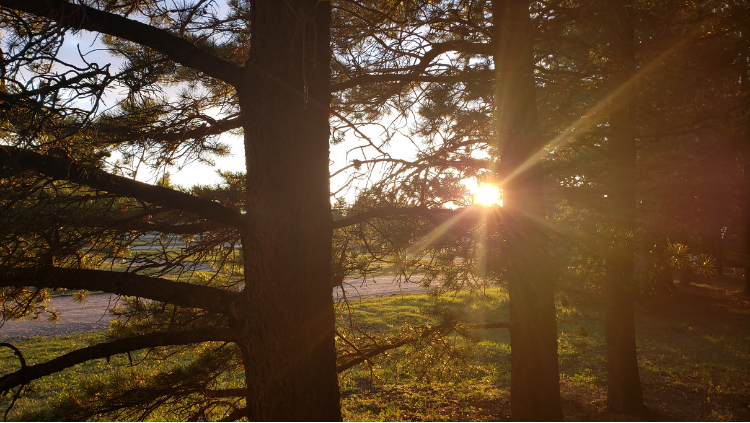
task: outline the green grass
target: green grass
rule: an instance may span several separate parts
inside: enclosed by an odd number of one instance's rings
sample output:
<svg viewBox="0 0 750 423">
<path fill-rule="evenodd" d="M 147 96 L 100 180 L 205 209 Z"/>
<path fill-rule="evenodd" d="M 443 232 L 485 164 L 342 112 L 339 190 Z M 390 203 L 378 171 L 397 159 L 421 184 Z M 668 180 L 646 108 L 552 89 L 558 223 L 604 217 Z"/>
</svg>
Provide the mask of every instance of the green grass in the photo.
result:
<svg viewBox="0 0 750 423">
<path fill-rule="evenodd" d="M 649 418 L 668 420 L 744 421 L 750 419 L 750 304 L 746 298 L 732 292 L 730 280 L 681 287 L 670 297 L 642 298 L 636 305 L 636 323 L 640 372 L 646 404 L 653 413 Z M 472 330 L 472 341 L 452 333 L 442 345 L 426 344 L 396 349 L 372 359 L 373 367 L 362 364 L 340 374 L 343 417 L 351 421 L 473 421 L 509 419 L 510 347 L 508 329 Z M 557 296 L 561 396 L 566 419 L 576 421 L 621 420 L 628 418 L 611 414 L 606 410 L 606 372 L 603 306 L 596 295 L 566 290 Z M 437 298 L 428 294 L 397 295 L 353 301 L 336 309 L 342 322 L 352 322 L 382 336 L 399 336 L 412 328 L 437 324 L 443 315 L 459 315 L 467 323 L 506 321 L 508 317 L 507 293 L 499 287 L 482 294 L 461 293 Z M 15 421 L 24 410 L 40 410 L 61 399 L 62 393 L 81 383 L 122 371 L 130 371 L 128 358 L 119 356 L 80 365 L 61 374 L 36 381 L 31 397 L 20 401 L 8 418 Z M 21 348 L 30 364 L 51 358 L 101 339 L 100 334 L 83 334 L 73 336 L 19 340 L 13 343 Z M 18 369 L 18 362 L 8 348 L 0 351 L 0 375 Z M 155 369 L 166 365 L 156 362 L 147 364 Z M 169 415 L 156 415 L 158 419 L 169 420 Z"/>
<path fill-rule="evenodd" d="M 18 420 L 25 412 L 37 412 L 62 399 L 64 393 L 83 383 L 91 382 L 95 378 L 109 374 L 116 368 L 128 366 L 127 359 L 123 355 L 111 358 L 110 363 L 103 359 L 81 364 L 52 376 L 43 378 L 29 385 L 30 393 L 19 400 L 7 416 L 9 420 Z M 34 365 L 62 355 L 73 350 L 89 346 L 104 339 L 101 333 L 83 333 L 69 336 L 27 338 L 20 340 L 10 340 L 10 342 L 21 350 L 28 365 Z M 13 351 L 3 347 L 0 351 L 0 374 L 6 374 L 19 369 L 20 364 Z M 4 411 L 9 398 L 6 396 L 1 403 Z"/>
<path fill-rule="evenodd" d="M 636 305 L 637 348 L 645 401 L 652 413 L 648 418 L 662 420 L 747 421 L 750 417 L 750 304 L 747 298 L 733 292 L 741 286 L 741 281 L 724 279 L 682 287 L 670 297 L 641 298 Z M 406 371 L 415 361 L 416 350 L 403 349 L 377 358 L 372 369 L 363 364 L 341 375 L 344 417 L 352 421 L 433 420 L 505 420 L 509 418 L 509 341 L 507 329 L 482 330 L 479 342 L 457 341 L 467 355 L 467 364 L 453 363 L 450 372 L 439 368 L 427 374 Z M 578 291 L 564 291 L 556 296 L 561 394 L 566 419 L 573 421 L 627 420 L 627 416 L 612 415 L 606 408 L 606 365 L 603 305 L 597 295 Z M 429 295 L 396 296 L 368 301 L 354 311 L 355 320 L 394 330 L 399 320 L 408 320 L 413 324 L 435 322 L 425 311 L 436 304 Z M 452 308 L 467 310 L 467 320 L 471 322 L 503 320 L 507 314 L 507 304 L 503 293 L 495 289 L 483 300 L 473 299 L 463 292 L 454 298 Z"/>
<path fill-rule="evenodd" d="M 168 360 L 144 360 L 146 351 L 136 351 L 129 356 L 124 354 L 116 355 L 106 359 L 98 359 L 79 364 L 65 370 L 37 380 L 28 385 L 25 393 L 16 403 L 7 416 L 9 421 L 30 420 L 59 420 L 61 414 L 54 408 L 66 402 L 70 393 L 78 394 L 83 386 L 101 386 L 102 382 L 118 377 L 125 377 L 131 380 L 147 378 L 160 372 L 170 372 L 175 362 Z M 103 332 L 90 332 L 66 336 L 48 337 L 38 337 L 4 340 L 13 344 L 21 350 L 28 366 L 48 361 L 71 351 L 106 341 Z M 4 375 L 19 369 L 20 363 L 10 348 L 0 348 L 0 375 Z M 149 417 L 149 421 L 170 421 L 177 419 L 167 411 L 157 411 Z M 177 362 L 188 363 L 196 356 L 194 350 L 177 354 Z M 0 402 L 0 412 L 4 413 L 11 400 L 11 395 L 6 395 Z M 225 387 L 237 387 L 238 380 L 228 380 Z M 109 420 L 104 415 L 96 420 Z"/>
</svg>

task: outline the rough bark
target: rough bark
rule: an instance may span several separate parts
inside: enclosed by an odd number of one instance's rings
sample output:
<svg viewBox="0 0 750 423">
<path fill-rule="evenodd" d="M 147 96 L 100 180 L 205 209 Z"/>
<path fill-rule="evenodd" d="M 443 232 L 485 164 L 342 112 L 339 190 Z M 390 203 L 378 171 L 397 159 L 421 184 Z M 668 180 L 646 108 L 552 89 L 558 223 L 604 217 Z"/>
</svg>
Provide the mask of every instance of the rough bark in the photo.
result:
<svg viewBox="0 0 750 423">
<path fill-rule="evenodd" d="M 744 262 L 744 277 L 745 285 L 744 294 L 750 296 L 750 168 L 748 168 L 747 160 L 750 159 L 750 154 L 746 153 L 744 159 L 744 168 L 742 169 L 744 181 L 744 197 L 743 212 L 744 224 L 743 232 Z"/>
<path fill-rule="evenodd" d="M 563 419 L 560 400 L 556 326 L 554 300 L 554 288 L 549 268 L 548 236 L 539 222 L 546 218 L 544 200 L 541 160 L 542 143 L 538 134 L 533 65 L 533 39 L 528 0 L 493 1 L 493 21 L 498 49 L 494 57 L 497 73 L 498 150 L 501 161 L 501 174 L 514 176 L 503 181 L 503 206 L 506 222 L 511 234 L 504 249 L 512 268 L 509 280 L 511 353 L 511 415 L 514 420 L 533 421 L 557 421 Z"/>
<path fill-rule="evenodd" d="M 243 253 L 247 264 L 245 296 L 248 306 L 244 320 L 238 322 L 246 371 L 248 420 L 291 420 L 324 421 L 341 420 L 334 340 L 334 314 L 330 286 L 331 241 L 328 157 L 329 136 L 328 115 L 330 98 L 329 39 L 330 3 L 311 0 L 290 0 L 286 1 L 258 1 L 253 4 L 252 50 L 248 66 L 254 69 L 237 89 L 244 120 L 248 195 L 246 205 L 248 222 L 243 229 Z"/>
<path fill-rule="evenodd" d="M 628 85 L 635 74 L 633 4 L 631 0 L 611 0 L 605 12 L 610 38 L 610 50 L 613 66 L 609 79 L 609 91 L 619 93 L 610 97 L 609 132 L 608 143 L 610 159 L 608 206 L 610 221 L 621 241 L 613 241 L 606 258 L 605 298 L 607 309 L 605 319 L 607 362 L 607 402 L 612 412 L 628 414 L 640 413 L 644 410 L 643 399 L 638 371 L 634 317 L 633 288 L 634 280 L 633 268 L 634 250 L 632 239 L 635 226 L 636 200 L 635 196 L 636 184 L 636 149 L 634 125 L 635 111 L 633 87 Z"/>
<path fill-rule="evenodd" d="M 738 134 L 741 140 L 740 145 L 745 146 L 742 150 L 742 161 L 743 165 L 742 172 L 744 180 L 743 186 L 744 190 L 743 218 L 744 222 L 743 244 L 744 250 L 744 273 L 745 287 L 744 294 L 750 296 L 750 166 L 750 131 L 747 124 L 744 130 Z M 743 60 L 739 61 L 742 65 L 740 73 L 740 98 L 744 99 L 745 108 L 750 108 L 750 76 L 749 74 L 750 56 L 746 55 Z M 746 118 L 750 118 L 746 110 Z"/>
</svg>

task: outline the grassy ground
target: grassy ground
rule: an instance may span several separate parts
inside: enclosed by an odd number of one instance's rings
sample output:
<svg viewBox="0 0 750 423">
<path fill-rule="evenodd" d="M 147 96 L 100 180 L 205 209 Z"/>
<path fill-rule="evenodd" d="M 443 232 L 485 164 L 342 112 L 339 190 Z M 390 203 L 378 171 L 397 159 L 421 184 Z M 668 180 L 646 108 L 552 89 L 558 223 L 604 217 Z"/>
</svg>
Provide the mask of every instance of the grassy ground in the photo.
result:
<svg viewBox="0 0 750 423">
<path fill-rule="evenodd" d="M 724 278 L 687 286 L 678 285 L 673 295 L 639 299 L 636 308 L 639 360 L 645 400 L 652 414 L 630 418 L 609 414 L 606 409 L 606 390 L 603 323 L 603 307 L 595 295 L 569 291 L 557 295 L 562 406 L 567 420 L 578 421 L 615 420 L 750 421 L 750 305 L 748 298 L 737 292 L 742 286 L 740 279 Z M 443 343 L 423 343 L 414 347 L 397 349 L 375 359 L 373 368 L 363 364 L 343 373 L 340 380 L 344 418 L 350 421 L 392 421 L 423 420 L 480 421 L 509 419 L 509 338 L 506 328 L 471 331 L 473 342 L 456 335 Z M 435 310 L 461 315 L 467 323 L 507 321 L 507 296 L 501 289 L 492 289 L 481 295 L 460 294 L 436 299 L 428 295 L 397 295 L 351 302 L 351 317 L 343 308 L 339 317 L 385 334 L 395 334 L 404 321 L 416 326 L 436 323 Z M 129 362 L 126 357 L 113 357 L 111 361 L 101 360 L 78 366 L 57 377 L 48 377 L 37 382 L 29 399 L 22 400 L 7 417 L 16 421 L 24 410 L 38 409 L 59 399 L 61 393 L 82 382 L 116 371 L 128 370 Z M 22 349 L 29 364 L 45 360 L 97 340 L 100 334 L 83 334 L 74 336 L 17 340 L 13 343 Z M 0 350 L 0 375 L 16 370 L 18 363 L 8 348 Z M 7 397 L 0 405 L 7 406 Z"/>
<path fill-rule="evenodd" d="M 595 297 L 579 292 L 562 292 L 557 298 L 562 403 L 567 421 L 625 420 L 692 421 L 750 421 L 750 302 L 739 291 L 742 285 L 739 279 L 725 277 L 688 286 L 678 286 L 671 296 L 640 298 L 636 306 L 639 361 L 645 401 L 650 410 L 650 415 L 630 417 L 613 415 L 606 410 L 606 377 L 604 347 L 603 306 Z M 372 421 L 430 420 L 435 421 L 509 420 L 510 416 L 509 389 L 509 341 L 506 329 L 483 330 L 481 341 L 475 344 L 465 368 L 456 367 L 452 373 L 429 380 L 399 373 L 399 362 L 409 361 L 401 352 L 379 359 L 372 371 L 363 365 L 341 376 L 345 420 Z M 492 292 L 486 305 L 504 309 L 506 305 L 498 292 Z M 378 308 L 386 310 L 404 302 L 397 297 L 382 299 Z M 411 296 L 410 302 L 422 298 L 422 308 L 430 301 L 424 296 Z M 466 297 L 458 296 L 456 301 L 466 303 Z M 475 301 L 471 306 L 481 310 Z"/>
<path fill-rule="evenodd" d="M 99 359 L 80 364 L 55 374 L 36 381 L 27 386 L 27 390 L 5 417 L 9 421 L 29 420 L 33 421 L 46 420 L 59 420 L 59 415 L 52 417 L 48 415 L 56 405 L 62 402 L 70 392 L 83 385 L 95 384 L 99 381 L 119 375 L 132 375 L 133 378 L 170 370 L 171 366 L 167 361 L 155 360 L 144 360 L 145 351 L 132 353 L 129 359 L 127 355 L 118 355 L 105 359 Z M 10 340 L 14 345 L 20 348 L 28 365 L 38 364 L 71 351 L 106 341 L 101 333 L 90 332 L 67 336 L 26 338 L 19 340 Z M 0 350 L 0 376 L 19 369 L 19 362 L 10 349 L 4 348 Z M 167 421 L 174 420 L 169 413 L 157 412 L 152 417 L 152 421 Z M 12 395 L 6 395 L 0 402 L 0 417 L 5 413 Z"/>
</svg>

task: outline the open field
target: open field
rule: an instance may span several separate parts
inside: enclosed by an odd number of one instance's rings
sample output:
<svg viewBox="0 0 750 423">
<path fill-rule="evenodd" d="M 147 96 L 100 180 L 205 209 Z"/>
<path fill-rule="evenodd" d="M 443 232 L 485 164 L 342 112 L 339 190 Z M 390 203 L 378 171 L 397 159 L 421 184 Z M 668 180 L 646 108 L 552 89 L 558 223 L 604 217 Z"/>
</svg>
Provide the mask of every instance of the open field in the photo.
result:
<svg viewBox="0 0 750 423">
<path fill-rule="evenodd" d="M 750 421 L 750 302 L 739 291 L 742 285 L 739 279 L 725 277 L 719 280 L 702 281 L 691 286 L 678 285 L 672 296 L 640 298 L 636 306 L 639 358 L 645 401 L 651 412 L 648 416 L 625 417 L 609 414 L 606 409 L 606 388 L 602 305 L 593 294 L 575 291 L 562 292 L 557 296 L 561 389 L 566 420 L 574 421 L 620 420 L 695 421 Z M 340 374 L 344 419 L 349 420 L 434 420 L 479 421 L 509 419 L 509 337 L 506 329 L 472 330 L 472 342 L 458 336 L 449 339 L 448 346 L 422 345 L 394 350 L 373 360 L 372 369 L 364 364 Z M 350 301 L 351 315 L 340 316 L 386 334 L 396 332 L 405 321 L 413 325 L 433 324 L 440 319 L 432 312 L 440 310 L 458 313 L 467 323 L 501 321 L 507 319 L 507 296 L 501 288 L 492 288 L 481 294 L 462 293 L 438 299 L 427 294 L 394 295 Z M 61 399 L 61 392 L 100 376 L 131 371 L 127 357 L 113 357 L 112 361 L 98 360 L 38 381 L 29 399 L 20 400 L 8 417 L 17 421 L 24 410 L 43 410 Z M 31 365 L 100 339 L 100 334 L 89 333 L 51 338 L 38 337 L 15 341 Z M 18 364 L 9 349 L 0 351 L 0 375 L 16 369 Z M 146 360 L 141 366 L 160 368 L 163 364 Z M 155 418 L 169 420 L 169 414 L 156 414 Z M 143 354 L 132 357 L 137 364 Z"/>
</svg>

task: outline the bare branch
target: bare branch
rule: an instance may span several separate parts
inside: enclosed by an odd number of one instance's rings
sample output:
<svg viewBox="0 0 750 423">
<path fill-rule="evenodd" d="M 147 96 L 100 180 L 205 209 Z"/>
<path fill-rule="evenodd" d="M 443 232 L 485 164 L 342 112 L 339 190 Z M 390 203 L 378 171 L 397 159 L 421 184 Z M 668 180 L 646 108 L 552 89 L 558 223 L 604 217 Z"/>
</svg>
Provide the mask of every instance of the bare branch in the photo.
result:
<svg viewBox="0 0 750 423">
<path fill-rule="evenodd" d="M 346 362 L 337 365 L 337 372 L 340 373 L 366 361 L 369 362 L 371 358 L 388 351 L 428 337 L 435 333 L 446 335 L 454 331 L 461 333 L 466 329 L 480 329 L 503 328 L 510 328 L 509 322 L 498 322 L 477 324 L 459 325 L 454 321 L 448 321 L 425 329 L 422 333 L 417 336 L 409 336 L 388 344 L 382 345 L 366 350 L 358 348 L 341 337 L 351 346 L 355 348 L 354 358 Z"/>
<path fill-rule="evenodd" d="M 18 287 L 29 286 L 72 289 L 83 289 L 93 291 L 102 291 L 116 294 L 141 297 L 185 307 L 197 308 L 220 313 L 230 316 L 233 303 L 240 300 L 239 296 L 235 293 L 212 287 L 198 285 L 124 272 L 99 271 L 99 270 L 46 267 L 44 268 L 0 268 L 0 286 L 14 286 Z"/>
<path fill-rule="evenodd" d="M 6 347 L 13 350 L 15 355 L 18 357 L 22 368 L 28 367 L 25 359 L 20 349 L 12 344 L 8 343 L 0 343 L 0 347 Z"/>
<path fill-rule="evenodd" d="M 226 422 L 230 422 L 239 420 L 240 418 L 248 416 L 249 412 L 248 408 L 246 407 L 244 408 L 239 408 L 234 410 L 234 411 L 224 418 L 219 421 Z"/>
<path fill-rule="evenodd" d="M 393 343 L 384 345 L 367 351 L 347 362 L 337 365 L 336 369 L 338 373 L 341 373 L 360 363 L 367 361 L 371 358 L 385 352 L 402 346 L 413 341 L 411 338 L 405 338 Z"/>
<path fill-rule="evenodd" d="M 191 344 L 214 341 L 234 342 L 237 338 L 234 330 L 226 328 L 213 328 L 200 330 L 166 333 L 158 333 L 128 338 L 100 344 L 70 352 L 47 362 L 23 368 L 0 378 L 0 393 L 15 387 L 54 373 L 64 370 L 73 366 L 90 360 L 109 357 L 114 355 L 142 349 L 163 346 Z"/>
</svg>

